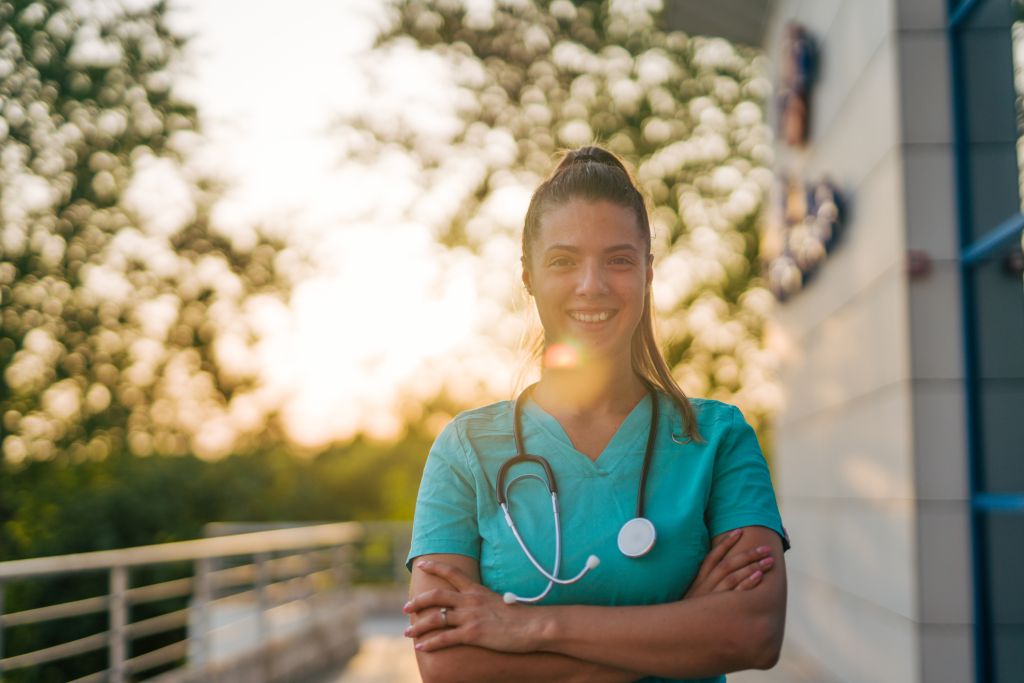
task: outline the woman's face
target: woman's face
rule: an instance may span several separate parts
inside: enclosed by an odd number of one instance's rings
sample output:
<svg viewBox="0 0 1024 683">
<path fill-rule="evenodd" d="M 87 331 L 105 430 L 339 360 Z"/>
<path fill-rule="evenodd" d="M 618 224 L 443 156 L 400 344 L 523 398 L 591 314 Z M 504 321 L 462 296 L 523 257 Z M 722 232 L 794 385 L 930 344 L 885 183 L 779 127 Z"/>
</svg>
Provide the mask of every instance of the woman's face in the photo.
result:
<svg viewBox="0 0 1024 683">
<path fill-rule="evenodd" d="M 653 276 L 650 256 L 633 211 L 617 204 L 602 200 L 574 199 L 544 212 L 531 249 L 531 260 L 523 274 L 523 280 L 535 300 L 548 344 L 559 342 L 572 344 L 589 356 L 609 357 L 623 355 L 628 359 L 633 334 L 641 318 L 646 289 Z"/>
</svg>

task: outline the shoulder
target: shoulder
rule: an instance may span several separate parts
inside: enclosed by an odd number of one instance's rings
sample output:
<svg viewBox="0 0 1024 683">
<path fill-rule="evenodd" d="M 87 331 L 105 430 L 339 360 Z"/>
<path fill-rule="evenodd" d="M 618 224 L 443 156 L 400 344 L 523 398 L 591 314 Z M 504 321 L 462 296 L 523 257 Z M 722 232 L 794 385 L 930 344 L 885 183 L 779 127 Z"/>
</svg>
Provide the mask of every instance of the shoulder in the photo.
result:
<svg viewBox="0 0 1024 683">
<path fill-rule="evenodd" d="M 735 423 L 743 423 L 744 419 L 739 409 L 734 405 L 714 399 L 693 397 L 688 399 L 696 417 L 698 430 L 703 435 L 710 431 L 713 432 L 726 431 Z M 667 394 L 661 394 L 660 404 L 663 410 L 668 410 L 673 417 L 672 423 L 681 427 L 682 423 L 682 417 L 672 397 Z"/>
<path fill-rule="evenodd" d="M 699 436 L 698 442 L 710 446 L 709 452 L 715 452 L 720 447 L 727 447 L 739 440 L 745 439 L 748 433 L 753 434 L 754 432 L 738 407 L 730 403 L 708 398 L 689 398 L 696 421 L 696 425 Z M 673 434 L 683 435 L 686 431 L 683 427 L 683 416 L 680 414 L 670 396 L 665 396 L 662 401 L 667 405 L 672 417 L 670 422 Z"/>
<path fill-rule="evenodd" d="M 443 464 L 450 468 L 473 473 L 473 476 L 480 477 L 487 461 L 507 458 L 514 453 L 512 434 L 512 422 L 513 404 L 509 401 L 503 401 L 458 413 L 444 428 L 436 438 L 428 456 L 428 463 L 433 460 L 436 468 Z"/>
<path fill-rule="evenodd" d="M 456 415 L 446 429 L 453 429 L 466 438 L 481 434 L 499 432 L 510 432 L 512 427 L 512 416 L 514 404 L 512 401 L 500 401 L 480 407 L 464 411 Z"/>
<path fill-rule="evenodd" d="M 703 398 L 691 398 L 690 401 L 695 413 L 700 427 L 727 426 L 738 419 L 743 419 L 739 409 L 735 405 L 713 399 Z"/>
<path fill-rule="evenodd" d="M 460 412 L 448 423 L 438 436 L 433 449 L 451 449 L 456 448 L 464 452 L 474 451 L 473 445 L 490 436 L 508 436 L 512 434 L 513 401 L 502 401 Z"/>
</svg>

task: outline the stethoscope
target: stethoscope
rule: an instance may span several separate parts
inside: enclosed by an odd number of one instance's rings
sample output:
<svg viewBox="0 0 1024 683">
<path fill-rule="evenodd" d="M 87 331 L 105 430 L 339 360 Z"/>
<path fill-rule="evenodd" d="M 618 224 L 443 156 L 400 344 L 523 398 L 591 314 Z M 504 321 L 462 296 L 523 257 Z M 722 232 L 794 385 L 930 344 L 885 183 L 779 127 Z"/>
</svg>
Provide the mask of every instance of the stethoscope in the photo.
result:
<svg viewBox="0 0 1024 683">
<path fill-rule="evenodd" d="M 593 554 L 588 557 L 584 566 L 576 576 L 568 579 L 559 578 L 561 558 L 561 540 L 560 517 L 556 479 L 548 461 L 543 457 L 525 453 L 521 428 L 521 414 L 523 404 L 536 385 L 535 383 L 523 391 L 515 402 L 513 418 L 513 433 L 517 454 L 503 463 L 498 472 L 496 487 L 497 499 L 507 524 L 520 547 L 535 569 L 549 581 L 546 587 L 540 594 L 533 597 L 522 597 L 508 591 L 502 598 L 507 605 L 517 602 L 535 603 L 547 596 L 555 584 L 566 585 L 576 583 L 600 563 L 599 557 Z M 549 573 L 537 560 L 525 544 L 512 517 L 508 500 L 508 492 L 517 481 L 531 478 L 536 479 L 546 484 L 550 494 L 554 520 L 555 540 L 555 556 L 553 570 Z M 649 552 L 655 543 L 656 533 L 653 523 L 644 516 L 644 502 L 646 483 L 656 437 L 659 413 L 657 396 L 653 388 L 648 385 L 652 406 L 651 421 L 638 489 L 636 517 L 629 520 L 620 529 L 617 540 L 619 550 L 626 556 L 632 558 L 640 557 Z M 522 462 L 534 462 L 543 469 L 547 482 L 536 474 L 530 473 L 517 476 L 506 485 L 505 480 L 511 467 Z"/>
</svg>

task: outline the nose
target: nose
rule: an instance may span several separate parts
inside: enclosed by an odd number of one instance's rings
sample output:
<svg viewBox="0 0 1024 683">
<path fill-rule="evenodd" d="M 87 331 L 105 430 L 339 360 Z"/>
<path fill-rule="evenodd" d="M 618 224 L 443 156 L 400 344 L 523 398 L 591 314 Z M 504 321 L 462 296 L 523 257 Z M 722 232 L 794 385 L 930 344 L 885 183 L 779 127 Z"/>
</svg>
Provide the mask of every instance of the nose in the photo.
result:
<svg viewBox="0 0 1024 683">
<path fill-rule="evenodd" d="M 605 271 L 598 262 L 587 261 L 583 265 L 579 272 L 579 278 L 577 282 L 576 294 L 583 296 L 590 296 L 606 294 L 608 290 Z"/>
</svg>

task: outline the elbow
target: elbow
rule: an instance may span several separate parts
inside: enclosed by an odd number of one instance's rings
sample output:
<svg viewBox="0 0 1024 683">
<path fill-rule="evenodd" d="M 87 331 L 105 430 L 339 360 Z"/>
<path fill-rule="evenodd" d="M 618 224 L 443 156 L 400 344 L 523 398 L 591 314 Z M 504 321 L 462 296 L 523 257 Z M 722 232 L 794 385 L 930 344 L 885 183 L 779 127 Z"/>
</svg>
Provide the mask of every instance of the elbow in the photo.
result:
<svg viewBox="0 0 1024 683">
<path fill-rule="evenodd" d="M 455 681 L 455 672 L 447 664 L 446 657 L 440 656 L 444 653 L 417 653 L 416 657 L 421 679 L 423 683 L 440 683 L 443 681 Z"/>
<path fill-rule="evenodd" d="M 764 648 L 757 653 L 753 660 L 751 668 L 763 670 L 767 670 L 775 667 L 779 660 L 781 652 L 781 645 Z"/>
<path fill-rule="evenodd" d="M 746 628 L 736 628 L 728 640 L 722 643 L 724 650 L 721 654 L 722 660 L 726 665 L 725 673 L 753 669 L 767 670 L 774 667 L 779 661 L 783 636 L 783 622 L 764 614 L 746 619 Z"/>
<path fill-rule="evenodd" d="M 461 665 L 456 659 L 454 649 L 447 649 L 431 652 L 416 652 L 416 658 L 422 683 L 460 683 L 472 680 L 466 677 L 466 667 Z"/>
<path fill-rule="evenodd" d="M 751 648 L 748 653 L 750 668 L 765 670 L 773 668 L 778 662 L 780 658 L 784 632 L 784 622 L 778 618 L 769 617 L 760 620 L 751 639 Z"/>
</svg>

